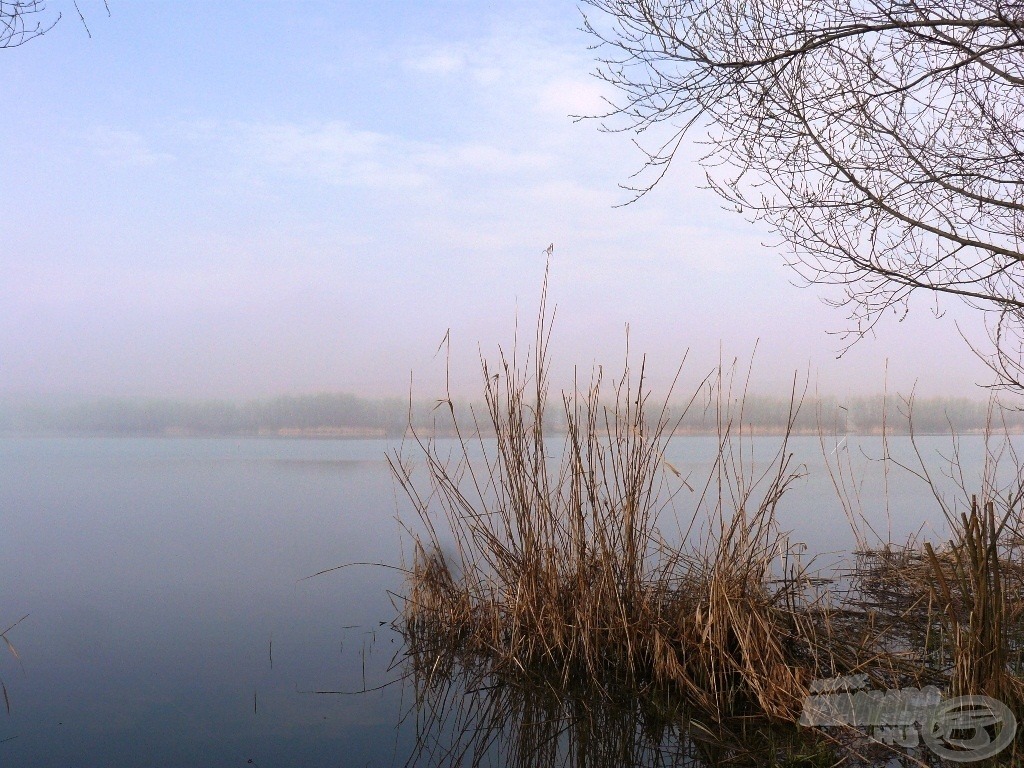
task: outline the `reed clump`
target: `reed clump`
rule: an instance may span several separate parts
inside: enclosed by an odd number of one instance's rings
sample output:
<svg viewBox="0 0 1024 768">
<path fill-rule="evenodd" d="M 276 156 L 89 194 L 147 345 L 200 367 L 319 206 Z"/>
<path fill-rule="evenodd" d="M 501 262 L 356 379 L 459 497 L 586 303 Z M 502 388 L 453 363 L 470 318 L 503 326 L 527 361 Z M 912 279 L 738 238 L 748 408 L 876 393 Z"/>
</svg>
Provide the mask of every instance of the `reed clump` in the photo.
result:
<svg viewBox="0 0 1024 768">
<path fill-rule="evenodd" d="M 719 423 L 718 454 L 711 475 L 696 489 L 664 456 L 673 427 L 666 407 L 650 407 L 642 364 L 635 381 L 627 365 L 622 377 L 607 386 L 599 368 L 587 386 L 562 395 L 562 414 L 567 430 L 561 447 L 547 438 L 544 426 L 548 414 L 547 347 L 549 332 L 542 304 L 534 351 L 522 365 L 514 353 L 494 370 L 484 361 L 486 423 L 471 436 L 460 436 L 453 451 L 449 442 L 419 439 L 421 466 L 400 453 L 390 458 L 393 470 L 419 515 L 404 603 L 403 625 L 411 645 L 480 655 L 495 675 L 542 673 L 551 685 L 564 688 L 584 680 L 601 697 L 672 690 L 714 721 L 751 713 L 792 722 L 813 674 L 814 623 L 804 616 L 809 578 L 791 554 L 774 516 L 777 504 L 800 470 L 792 467 L 785 437 L 773 456 L 754 462 L 730 416 L 731 390 L 722 372 L 705 380 L 687 406 L 712 408 Z M 682 525 L 677 514 L 681 493 L 696 509 Z M 658 524 L 667 517 L 679 527 L 669 544 Z"/>
<path fill-rule="evenodd" d="M 937 547 L 931 544 L 890 546 L 858 552 L 849 605 L 873 620 L 877 633 L 888 635 L 889 658 L 903 657 L 904 680 L 946 686 L 952 696 L 984 694 L 1018 707 L 1024 700 L 1024 558 L 1019 537 L 1008 526 L 1018 520 L 1014 508 L 997 515 L 994 501 L 980 501 L 974 496 L 969 510 L 955 519 L 950 540 Z"/>
<path fill-rule="evenodd" d="M 997 486 L 991 472 L 967 511 L 946 507 L 922 460 L 919 471 L 946 515 L 952 538 L 943 545 L 883 542 L 870 548 L 862 538 L 853 564 L 824 578 L 801 558 L 777 523 L 777 507 L 804 468 L 794 465 L 787 430 L 768 454 L 743 431 L 743 391 L 733 396 L 733 376 L 720 368 L 702 381 L 682 411 L 650 403 L 643 366 L 608 382 L 599 367 L 586 384 L 562 393 L 557 411 L 550 406 L 547 371 L 550 331 L 543 299 L 532 353 L 482 363 L 485 411 L 474 415 L 474 430 L 465 435 L 451 399 L 440 402 L 448 418 L 454 441 L 413 435 L 418 457 L 400 450 L 388 458 L 419 519 L 407 526 L 413 547 L 399 622 L 422 700 L 437 686 L 450 693 L 454 670 L 472 670 L 470 693 L 502 689 L 506 704 L 524 691 L 543 689 L 554 697 L 547 705 L 564 714 L 581 702 L 628 711 L 640 701 L 685 722 L 689 733 L 743 761 L 745 734 L 796 722 L 814 679 L 864 674 L 874 689 L 936 685 L 952 696 L 983 693 L 1017 708 L 1024 702 L 1024 474 L 1019 463 L 1011 485 Z M 703 408 L 719 426 L 710 470 L 699 483 L 665 457 L 678 422 L 693 408 Z M 872 764 L 872 755 L 899 751 L 851 728 L 802 736 L 817 760 L 837 755 L 848 764 Z M 556 417 L 564 440 L 549 437 L 544 424 Z M 794 425 L 800 400 L 793 394 L 788 423 Z M 855 486 L 840 470 L 836 490 Z"/>
</svg>

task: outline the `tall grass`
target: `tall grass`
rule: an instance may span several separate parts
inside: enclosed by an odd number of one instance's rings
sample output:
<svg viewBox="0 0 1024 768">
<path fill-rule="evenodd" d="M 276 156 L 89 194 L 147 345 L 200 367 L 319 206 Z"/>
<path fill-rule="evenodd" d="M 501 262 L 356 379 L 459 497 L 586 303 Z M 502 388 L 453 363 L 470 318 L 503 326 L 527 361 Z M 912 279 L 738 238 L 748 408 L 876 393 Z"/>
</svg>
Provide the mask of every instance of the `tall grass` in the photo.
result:
<svg viewBox="0 0 1024 768">
<path fill-rule="evenodd" d="M 560 395 L 558 420 L 566 426 L 560 445 L 544 427 L 552 413 L 548 380 L 550 326 L 544 290 L 532 349 L 482 364 L 485 410 L 474 414 L 474 429 L 465 434 L 450 400 L 444 402 L 455 442 L 416 435 L 388 460 L 418 516 L 408 527 L 412 550 L 400 624 L 425 691 L 455 666 L 472 669 L 475 691 L 508 685 L 550 691 L 561 708 L 581 697 L 603 707 L 655 703 L 665 712 L 684 708 L 690 729 L 712 740 L 748 731 L 748 723 L 794 724 L 813 679 L 865 672 L 876 688 L 939 684 L 953 695 L 985 693 L 1017 707 L 1024 699 L 1024 565 L 1021 517 L 1024 477 L 1019 464 L 1010 485 L 995 483 L 996 454 L 978 497 L 966 511 L 946 504 L 923 461 L 913 471 L 925 481 L 950 523 L 951 539 L 944 545 L 861 541 L 853 567 L 837 579 L 823 579 L 799 556 L 777 524 L 777 509 L 803 468 L 794 464 L 788 438 L 801 406 L 795 387 L 785 429 L 769 456 L 757 451 L 743 420 L 746 385 L 734 371 L 719 368 L 700 382 L 681 409 L 651 401 L 643 365 L 610 378 L 598 367 L 586 383 Z M 718 425 L 712 467 L 699 483 L 665 458 L 676 426 L 695 408 Z M 848 466 L 831 468 L 855 532 L 864 524 L 849 498 L 857 489 Z M 851 733 L 830 737 L 850 748 Z"/>
<path fill-rule="evenodd" d="M 806 690 L 813 624 L 802 616 L 809 581 L 776 525 L 776 507 L 800 469 L 793 466 L 785 437 L 772 457 L 756 463 L 732 414 L 743 402 L 731 393 L 731 377 L 721 370 L 704 380 L 684 409 L 704 407 L 715 413 L 719 434 L 717 458 L 703 485 L 695 488 L 664 457 L 673 428 L 666 405 L 651 406 L 642 363 L 636 375 L 629 366 L 609 385 L 599 368 L 586 386 L 561 395 L 567 432 L 558 452 L 544 429 L 549 393 L 547 373 L 550 325 L 542 302 L 533 351 L 521 360 L 516 350 L 496 367 L 482 363 L 486 409 L 484 429 L 458 439 L 453 454 L 449 443 L 415 439 L 426 475 L 421 484 L 413 461 L 402 452 L 391 457 L 392 469 L 419 515 L 403 618 L 410 641 L 457 648 L 487 657 L 495 674 L 542 674 L 560 688 L 584 679 L 607 699 L 622 691 L 675 690 L 713 721 L 750 712 L 792 722 Z M 692 508 L 683 533 L 670 543 L 658 527 L 663 518 L 676 519 L 682 493 Z"/>
<path fill-rule="evenodd" d="M 8 635 L 15 627 L 27 618 L 27 614 L 12 624 L 2 631 L 0 631 L 0 639 L 8 651 L 15 659 L 20 661 L 20 657 L 15 647 L 9 638 Z M 0 695 L 2 695 L 5 709 L 8 714 L 10 714 L 11 708 L 11 704 L 9 694 L 5 682 L 0 677 Z"/>
</svg>

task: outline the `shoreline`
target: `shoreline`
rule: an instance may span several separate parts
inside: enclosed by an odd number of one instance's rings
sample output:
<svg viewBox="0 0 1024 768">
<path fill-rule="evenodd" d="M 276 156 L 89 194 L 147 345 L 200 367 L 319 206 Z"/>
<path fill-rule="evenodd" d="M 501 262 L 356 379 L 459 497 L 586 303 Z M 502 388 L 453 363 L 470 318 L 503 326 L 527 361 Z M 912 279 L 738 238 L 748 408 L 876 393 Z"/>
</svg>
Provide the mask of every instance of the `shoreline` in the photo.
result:
<svg viewBox="0 0 1024 768">
<path fill-rule="evenodd" d="M 383 428 L 338 427 L 317 427 L 313 428 L 284 428 L 251 432 L 221 432 L 174 428 L 157 431 L 64 431 L 58 430 L 0 431 L 0 439 L 225 439 L 308 440 L 401 440 L 417 437 L 424 439 L 459 439 L 455 431 L 424 428 L 406 430 L 402 435 Z M 885 432 L 877 428 L 839 433 L 825 433 L 810 429 L 793 429 L 788 431 L 789 437 L 898 437 L 908 437 L 912 434 L 906 430 L 889 430 Z M 984 437 L 987 433 L 1011 436 L 1024 435 L 1024 426 L 1006 429 L 990 430 L 975 428 L 954 431 L 914 430 L 913 437 Z M 788 433 L 784 428 L 747 426 L 735 432 L 736 437 L 785 437 Z M 671 432 L 671 438 L 702 437 L 719 437 L 717 430 L 684 428 Z M 550 437 L 563 437 L 567 432 L 552 430 Z M 494 440 L 495 434 L 488 433 L 481 436 L 486 440 Z M 465 440 L 476 440 L 476 435 L 462 434 Z"/>
</svg>

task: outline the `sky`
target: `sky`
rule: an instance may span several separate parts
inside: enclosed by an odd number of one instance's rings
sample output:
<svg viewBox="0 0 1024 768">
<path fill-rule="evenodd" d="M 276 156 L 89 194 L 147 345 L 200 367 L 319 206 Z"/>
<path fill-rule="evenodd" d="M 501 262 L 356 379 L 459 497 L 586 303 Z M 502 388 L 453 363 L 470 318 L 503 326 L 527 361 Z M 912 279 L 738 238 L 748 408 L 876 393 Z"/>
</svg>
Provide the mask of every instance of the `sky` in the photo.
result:
<svg viewBox="0 0 1024 768">
<path fill-rule="evenodd" d="M 747 222 L 704 188 L 697 145 L 686 145 L 663 183 L 636 204 L 621 187 L 643 164 L 630 134 L 602 132 L 597 121 L 570 117 L 599 113 L 613 93 L 594 77 L 595 55 L 574 2 L 164 2 L 133 0 L 79 0 L 87 30 L 71 3 L 50 0 L 44 20 L 63 17 L 45 36 L 0 53 L 0 396 L 248 398 L 330 391 L 372 396 L 441 396 L 446 380 L 455 395 L 473 397 L 479 390 L 479 359 L 531 342 L 548 245 L 553 243 L 548 300 L 556 307 L 550 366 L 556 388 L 598 366 L 621 371 L 627 344 L 634 369 L 644 355 L 654 389 L 666 387 L 685 355 L 684 387 L 721 361 L 753 361 L 752 390 L 787 394 L 794 379 L 840 397 L 892 390 L 930 395 L 983 397 L 989 375 L 959 334 L 983 344 L 981 319 L 963 308 L 921 297 L 905 318 L 891 316 L 839 358 L 847 313 L 824 304 L 829 288 L 800 286 L 764 227 Z"/>
</svg>

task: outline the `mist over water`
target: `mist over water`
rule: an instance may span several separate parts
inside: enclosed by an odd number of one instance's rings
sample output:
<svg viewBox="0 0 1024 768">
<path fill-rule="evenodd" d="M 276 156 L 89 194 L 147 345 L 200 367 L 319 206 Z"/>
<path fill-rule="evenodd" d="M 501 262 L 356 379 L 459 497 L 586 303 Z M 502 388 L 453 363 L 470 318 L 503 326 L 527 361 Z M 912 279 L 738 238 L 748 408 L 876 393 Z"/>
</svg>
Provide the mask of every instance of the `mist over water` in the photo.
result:
<svg viewBox="0 0 1024 768">
<path fill-rule="evenodd" d="M 463 432 L 494 429 L 483 420 L 488 406 L 480 400 L 450 400 L 456 422 L 449 423 L 448 399 L 361 398 L 350 394 L 322 394 L 244 401 L 145 399 L 109 399 L 97 400 L 49 398 L 0 400 L 0 434 L 27 436 L 320 437 L 400 437 L 414 431 L 420 434 L 452 434 L 456 424 Z M 746 428 L 758 434 L 783 434 L 788 430 L 800 435 L 842 434 L 980 434 L 996 428 L 1016 433 L 1024 431 L 1024 412 L 1000 407 L 993 401 L 965 398 L 904 398 L 898 395 L 879 395 L 841 399 L 795 391 L 787 397 L 746 393 L 736 401 Z M 692 394 L 690 400 L 678 395 L 664 405 L 663 419 L 676 434 L 718 434 L 718 424 L 707 389 Z M 567 425 L 565 409 L 549 404 L 544 418 L 548 429 L 563 434 Z"/>
</svg>

